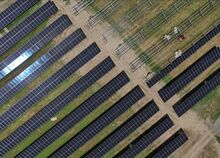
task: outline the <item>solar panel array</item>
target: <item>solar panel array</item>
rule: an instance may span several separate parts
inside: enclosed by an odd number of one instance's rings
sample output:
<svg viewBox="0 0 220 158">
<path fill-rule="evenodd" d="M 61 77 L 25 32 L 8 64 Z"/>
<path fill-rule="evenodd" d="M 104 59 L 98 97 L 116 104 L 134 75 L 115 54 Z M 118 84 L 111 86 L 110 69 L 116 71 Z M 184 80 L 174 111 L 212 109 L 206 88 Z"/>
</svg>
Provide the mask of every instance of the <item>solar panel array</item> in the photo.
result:
<svg viewBox="0 0 220 158">
<path fill-rule="evenodd" d="M 0 39 L 0 55 L 7 51 L 10 48 L 14 45 L 26 35 L 32 31 L 39 25 L 50 17 L 58 11 L 58 10 L 54 3 L 50 1 L 49 1 L 39 9 L 26 19 L 13 29 Z"/>
<path fill-rule="evenodd" d="M 100 51 L 96 44 L 92 44 L 86 49 L 67 64 L 53 75 L 32 91 L 25 97 L 18 102 L 2 115 L 0 117 L 2 121 L 1 126 L 0 124 L 1 129 L 5 128 L 6 127 L 12 122 L 15 120 L 29 108 L 38 102 L 57 86 L 57 85 L 61 83 L 67 78 L 75 72 L 81 67 L 98 54 Z"/>
<path fill-rule="evenodd" d="M 135 130 L 139 127 L 146 121 L 156 113 L 160 110 L 159 109 L 155 103 L 156 102 L 152 101 L 149 103 L 144 107 L 140 110 L 134 115 L 121 125 L 114 131 L 108 136 L 103 140 L 87 152 L 83 157 L 101 157 L 111 149 L 128 136 Z"/>
<path fill-rule="evenodd" d="M 127 110 L 134 104 L 143 97 L 144 97 L 144 93 L 143 92 L 140 88 L 141 87 L 137 86 L 117 102 L 110 108 L 105 112 L 97 118 L 80 132 L 57 150 L 51 157 L 67 157 L 83 145 L 97 134 L 118 117 Z"/>
<path fill-rule="evenodd" d="M 172 136 L 157 148 L 153 151 L 147 156 L 145 157 L 148 158 L 166 158 L 170 155 L 185 143 L 188 139 L 183 130 L 181 129 L 179 130 Z"/>
<path fill-rule="evenodd" d="M 132 158 L 136 156 L 138 154 L 157 139 L 164 133 L 174 125 L 172 121 L 169 117 L 170 116 L 166 115 L 164 116 L 152 126 L 137 138 L 133 141 L 125 148 L 115 156 L 113 157 L 122 158 Z"/>
<path fill-rule="evenodd" d="M 129 78 L 127 76 L 125 72 L 122 72 L 113 79 L 108 83 L 101 89 L 93 95 L 78 107 L 74 110 L 67 116 L 58 123 L 53 128 L 48 131 L 36 141 L 23 151 L 17 156 L 15 157 L 34 157 L 51 144 L 57 139 L 70 129 L 76 124 L 78 123 L 89 114 L 109 98 L 126 84 L 129 82 Z M 84 137 L 82 138 L 85 138 L 85 134 Z"/>
<path fill-rule="evenodd" d="M 161 89 L 158 92 L 163 101 L 165 102 L 168 100 L 183 88 L 198 76 L 210 66 L 218 60 L 220 59 L 220 49 L 215 47 L 213 47 L 213 48 L 200 58 L 193 64 L 190 66 L 176 77 L 170 82 Z"/>
<path fill-rule="evenodd" d="M 220 69 L 219 69 L 216 71 L 206 79 L 190 92 L 184 96 L 181 100 L 176 103 L 173 107 L 175 111 L 179 117 L 185 113 L 187 111 L 194 105 L 198 102 L 209 93 L 213 90 L 220 85 Z"/>
<path fill-rule="evenodd" d="M 157 74 L 151 78 L 151 79 L 147 81 L 147 85 L 150 87 L 151 87 L 157 83 L 160 80 L 164 77 L 179 65 L 194 53 L 205 44 L 214 37 L 220 32 L 220 24 L 219 24 L 209 32 L 206 34 L 198 41 L 183 53 L 183 54 L 168 65 L 162 70 Z"/>
<path fill-rule="evenodd" d="M 12 4 L 12 5 L 2 12 L 0 14 L 0 30 L 1 30 L 7 26 L 7 25 L 13 21 L 23 13 L 30 8 L 36 4 L 39 0 L 17 0 L 16 2 Z"/>
<path fill-rule="evenodd" d="M 30 83 L 46 69 L 69 51 L 72 49 L 84 39 L 87 38 L 81 29 L 78 29 L 74 32 L 55 47 L 47 53 L 45 54 L 36 61 L 17 76 L 8 83 L 4 85 L 5 86 L 0 89 L 0 105 L 4 104 L 7 101 L 19 91 Z M 95 52 L 93 53 L 98 52 L 100 51 L 95 43 L 93 43 L 90 47 L 88 51 Z M 53 83 L 53 80 L 49 81 Z"/>
<path fill-rule="evenodd" d="M 90 71 L 79 80 L 62 93 L 46 106 L 30 119 L 21 126 L 18 128 L 1 142 L 2 148 L 2 153 L 4 154 L 14 147 L 16 145 L 19 143 L 32 132 L 38 128 L 44 123 L 48 121 L 49 119 L 53 117 L 64 107 L 78 96 L 90 86 L 107 73 L 113 68 L 115 67 L 115 65 L 111 59 L 112 58 L 108 57 L 98 65 Z"/>
<path fill-rule="evenodd" d="M 63 15 L 45 29 L 43 31 L 33 38 L 26 44 L 21 48 L 0 63 L 0 79 L 1 79 L 12 71 L 29 58 L 42 48 L 47 44 L 54 38 L 64 31 L 67 27 L 69 27 L 72 23 L 69 18 L 65 15 Z"/>
</svg>

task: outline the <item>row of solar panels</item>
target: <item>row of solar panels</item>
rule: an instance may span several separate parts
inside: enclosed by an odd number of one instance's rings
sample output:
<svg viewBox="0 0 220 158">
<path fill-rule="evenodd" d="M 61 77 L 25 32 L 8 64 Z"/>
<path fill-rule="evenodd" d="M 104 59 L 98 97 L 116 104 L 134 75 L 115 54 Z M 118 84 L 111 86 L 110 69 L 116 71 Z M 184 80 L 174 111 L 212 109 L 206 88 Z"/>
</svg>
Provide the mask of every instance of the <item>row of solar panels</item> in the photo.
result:
<svg viewBox="0 0 220 158">
<path fill-rule="evenodd" d="M 161 89 L 158 92 L 160 96 L 164 102 L 168 100 L 186 86 L 193 80 L 212 65 L 215 63 L 219 63 L 220 55 L 220 48 L 218 47 L 214 47 L 211 49 L 185 70 L 173 79 Z M 189 110 L 189 109 L 202 99 L 212 91 L 220 85 L 220 78 L 219 74 L 220 68 L 218 67 L 216 71 L 199 85 L 195 87 L 192 91 L 187 94 L 179 101 L 173 106 L 174 110 L 177 114 L 179 117 Z"/>
<path fill-rule="evenodd" d="M 200 48 L 214 37 L 220 32 L 220 24 L 219 24 L 210 31 L 206 34 L 199 40 L 188 49 L 179 57 L 173 61 L 158 73 L 146 82 L 149 87 L 152 87 L 154 85 L 164 77 L 178 66 L 183 62 L 189 57 L 193 54 Z"/>
<path fill-rule="evenodd" d="M 161 89 L 158 92 L 163 101 L 165 102 L 168 100 L 182 89 L 197 77 L 204 71 L 220 59 L 220 48 L 214 47 L 213 48 L 195 62 L 181 73 L 173 79 Z"/>
<path fill-rule="evenodd" d="M 0 30 L 2 30 L 4 28 L 13 21 L 27 10 L 33 6 L 38 2 L 41 0 L 18 0 L 5 10 L 4 11 L 0 13 Z"/>
<path fill-rule="evenodd" d="M 54 3 L 49 1 L 45 4 L 39 9 L 22 22 L 17 26 L 15 27 L 0 39 L 0 55 L 4 53 L 10 48 L 23 38 L 25 36 L 29 33 L 31 32 L 42 23 L 58 11 L 58 10 Z"/>
</svg>

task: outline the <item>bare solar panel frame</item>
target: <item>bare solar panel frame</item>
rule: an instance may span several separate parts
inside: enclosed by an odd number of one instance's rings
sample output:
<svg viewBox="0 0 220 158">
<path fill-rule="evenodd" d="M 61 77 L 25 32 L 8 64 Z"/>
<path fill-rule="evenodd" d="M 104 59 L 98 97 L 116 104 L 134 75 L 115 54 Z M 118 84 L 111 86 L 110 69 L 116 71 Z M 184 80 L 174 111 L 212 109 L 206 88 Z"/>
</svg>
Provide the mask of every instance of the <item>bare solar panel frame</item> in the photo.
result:
<svg viewBox="0 0 220 158">
<path fill-rule="evenodd" d="M 100 51 L 96 44 L 92 44 L 83 51 L 73 59 L 67 64 L 50 77 L 40 85 L 29 93 L 28 95 L 23 98 L 2 115 L 0 116 L 1 120 L 1 124 L 0 125 L 1 129 L 5 128 L 11 123 L 24 113 L 27 109 L 31 107 L 35 104 L 39 102 L 42 98 L 46 96 L 58 85 L 64 81 L 81 67 L 97 55 Z"/>
<path fill-rule="evenodd" d="M 78 29 L 70 35 L 47 53 L 42 56 L 32 64 L 14 78 L 6 84 L 1 88 L 0 89 L 0 105 L 2 105 L 5 103 L 23 88 L 29 84 L 45 70 L 59 59 L 83 40 L 87 37 L 86 36 L 82 30 L 83 29 Z M 92 52 L 96 52 L 94 51 L 100 52 L 99 48 L 98 47 L 94 42 L 88 49 Z"/>
<path fill-rule="evenodd" d="M 2 30 L 4 28 L 18 17 L 27 10 L 33 6 L 38 2 L 41 0 L 17 0 L 17 1 L 7 8 L 7 9 L 0 13 L 0 30 Z"/>
<path fill-rule="evenodd" d="M 158 92 L 163 101 L 165 102 L 168 100 L 183 88 L 198 76 L 209 67 L 213 64 L 220 59 L 220 48 L 218 48 L 214 47 L 210 50 L 200 58 L 194 63 L 185 70 L 172 80 L 166 85 L 161 89 Z"/>
<path fill-rule="evenodd" d="M 66 132 L 83 119 L 93 111 L 99 106 L 102 104 L 126 84 L 129 82 L 129 79 L 125 72 L 122 72 L 114 78 L 108 83 L 84 102 L 75 109 L 63 119 L 57 123 L 54 127 L 49 130 L 24 150 L 15 157 L 34 157 L 60 137 Z"/>
<path fill-rule="evenodd" d="M 144 158 L 167 158 L 169 156 L 184 144 L 188 139 L 186 135 L 182 129 L 179 130 L 173 135 L 162 144 L 154 150 L 148 155 Z"/>
<path fill-rule="evenodd" d="M 203 98 L 220 85 L 220 69 L 218 69 L 211 75 L 207 78 L 201 83 L 197 86 L 191 91 L 187 94 L 174 105 L 173 108 L 176 113 L 179 117 L 183 115 L 186 112 L 193 106 L 197 103 Z"/>
<path fill-rule="evenodd" d="M 114 131 L 103 140 L 96 145 L 86 153 L 82 156 L 87 158 L 94 157 L 101 157 L 105 154 L 115 146 L 127 137 L 135 130 L 139 127 L 151 117 L 156 113 L 160 110 L 159 109 L 155 103 L 153 100 L 144 107 L 140 110 L 134 115 L 121 125 Z"/>
<path fill-rule="evenodd" d="M 144 93 L 143 92 L 139 86 L 137 86 L 134 88 L 111 107 L 92 122 L 79 133 L 72 138 L 58 149 L 55 151 L 51 157 L 66 157 L 78 149 L 91 139 L 107 126 L 112 122 L 118 117 L 130 108 L 134 104 L 139 100 L 144 97 Z"/>
<path fill-rule="evenodd" d="M 63 15 L 60 17 L 54 22 L 47 27 L 41 32 L 33 38 L 26 44 L 4 60 L 0 63 L 0 79 L 1 79 L 7 75 L 12 71 L 15 69 L 25 61 L 36 53 L 47 44 L 51 41 L 57 36 L 62 33 L 65 29 L 69 27 L 72 23 L 68 17 L 69 16 Z"/>
<path fill-rule="evenodd" d="M 56 6 L 53 2 L 49 1 L 45 4 L 31 15 L 26 19 L 18 25 L 15 27 L 0 39 L 0 55 L 4 53 L 10 48 L 13 46 L 25 36 L 32 31 L 42 23 L 58 11 L 57 7 Z"/>
<path fill-rule="evenodd" d="M 164 116 L 152 126 L 148 129 L 142 134 L 133 141 L 125 148 L 115 156 L 113 157 L 122 158 L 132 158 L 139 154 L 142 151 L 146 148 L 157 139 L 164 133 L 168 130 L 174 125 L 172 120 L 170 119 L 168 115 L 166 115 Z"/>
<path fill-rule="evenodd" d="M 204 45 L 214 37 L 220 32 L 220 24 L 219 24 L 210 31 L 206 34 L 193 45 L 188 49 L 179 57 L 173 61 L 168 65 L 164 68 L 158 73 L 146 82 L 147 83 L 148 87 L 152 87 L 154 85 L 164 77 L 178 66 L 189 57 L 193 54 L 200 48 Z"/>
<path fill-rule="evenodd" d="M 16 145 L 20 143 L 21 141 L 38 128 L 53 117 L 63 108 L 69 103 L 72 101 L 84 91 L 112 69 L 116 66 L 115 65 L 113 61 L 112 61 L 110 57 L 108 57 L 99 64 L 80 79 L 66 90 L 57 97 L 41 110 L 30 119 L 21 126 L 18 128 L 1 142 L 2 148 L 2 152 L 0 156 L 2 156 L 6 153 Z"/>
</svg>

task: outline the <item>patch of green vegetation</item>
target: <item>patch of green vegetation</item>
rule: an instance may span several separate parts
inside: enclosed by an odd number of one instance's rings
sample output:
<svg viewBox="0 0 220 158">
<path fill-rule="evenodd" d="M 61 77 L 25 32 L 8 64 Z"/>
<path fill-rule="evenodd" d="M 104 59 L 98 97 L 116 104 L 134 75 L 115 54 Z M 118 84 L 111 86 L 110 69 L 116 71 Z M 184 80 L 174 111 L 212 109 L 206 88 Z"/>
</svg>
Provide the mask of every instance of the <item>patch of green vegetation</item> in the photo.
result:
<svg viewBox="0 0 220 158">
<path fill-rule="evenodd" d="M 220 144 L 220 137 L 218 136 L 216 136 L 216 139 L 219 144 Z"/>
<path fill-rule="evenodd" d="M 218 87 L 210 93 L 197 104 L 194 106 L 193 106 L 192 110 L 193 110 L 199 114 L 203 119 L 208 119 L 212 122 L 214 122 L 220 115 L 220 87 Z"/>
</svg>

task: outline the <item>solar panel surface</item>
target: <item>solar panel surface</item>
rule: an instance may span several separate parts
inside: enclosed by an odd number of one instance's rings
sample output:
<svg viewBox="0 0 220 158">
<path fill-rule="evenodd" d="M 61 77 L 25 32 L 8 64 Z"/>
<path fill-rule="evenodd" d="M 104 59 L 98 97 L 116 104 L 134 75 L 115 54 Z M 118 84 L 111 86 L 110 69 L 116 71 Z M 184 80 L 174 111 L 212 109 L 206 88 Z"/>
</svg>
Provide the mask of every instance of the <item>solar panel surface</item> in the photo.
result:
<svg viewBox="0 0 220 158">
<path fill-rule="evenodd" d="M 72 153 L 82 146 L 91 139 L 108 125 L 132 106 L 134 104 L 144 96 L 144 94 L 142 90 L 141 90 L 139 86 L 137 86 L 117 102 L 110 108 L 105 112 L 97 118 L 80 132 L 58 149 L 57 149 L 51 157 L 67 157 L 71 155 Z"/>
<path fill-rule="evenodd" d="M 133 141 L 125 148 L 115 156 L 113 157 L 122 158 L 132 158 L 136 156 L 138 154 L 157 139 L 164 133 L 174 125 L 172 121 L 169 117 L 170 116 L 166 115 L 164 116 L 152 126 L 137 138 Z"/>
<path fill-rule="evenodd" d="M 65 29 L 71 25 L 72 23 L 69 18 L 65 15 L 64 15 L 60 17 L 57 20 L 51 24 L 41 32 L 33 38 L 26 44 L 21 48 L 19 49 L 14 53 L 8 57 L 0 63 L 0 79 L 1 79 L 12 71 L 16 68 L 42 48 L 57 36 L 62 33 Z"/>
<path fill-rule="evenodd" d="M 115 65 L 111 59 L 110 57 L 109 57 L 104 60 L 98 65 L 85 75 L 79 80 L 62 93 L 51 102 L 47 105 L 30 119 L 21 126 L 18 128 L 1 142 L 2 148 L 2 153 L 0 156 L 4 155 L 7 152 L 20 142 L 32 132 L 38 128 L 44 123 L 48 121 L 49 119 L 53 117 L 64 107 L 78 96 L 90 86 L 107 73 L 113 68 L 115 67 Z"/>
<path fill-rule="evenodd" d="M 58 11 L 58 10 L 54 3 L 50 1 L 49 1 L 45 4 L 21 23 L 15 27 L 0 39 L 0 55 L 4 53 L 10 48 L 14 45 L 25 36 L 32 31 L 39 25 L 50 17 Z"/>
<path fill-rule="evenodd" d="M 72 49 L 84 39 L 87 38 L 81 29 L 78 29 L 60 43 L 47 53 L 42 56 L 36 61 L 13 79 L 12 80 L 8 80 L 8 83 L 4 85 L 5 86 L 0 89 L 0 105 L 2 105 L 12 97 L 20 90 L 26 86 L 30 83 L 45 70 L 51 65 L 54 63 L 69 51 Z M 90 46 L 91 47 L 87 49 L 92 52 L 90 53 L 95 52 L 96 49 L 99 53 L 99 50 L 96 44 L 94 43 Z"/>
<path fill-rule="evenodd" d="M 173 106 L 174 110 L 177 114 L 179 117 L 189 110 L 191 107 L 197 103 L 204 97 L 213 90 L 220 85 L 220 69 L 219 69 L 216 71 L 206 79 L 190 92 L 187 94 L 179 101 Z"/>
<path fill-rule="evenodd" d="M 17 0 L 17 1 L 7 8 L 7 9 L 0 13 L 0 30 L 2 30 L 4 28 L 18 17 L 27 10 L 33 6 L 38 2 L 41 0 Z"/>
<path fill-rule="evenodd" d="M 121 88 L 126 84 L 129 82 L 129 78 L 127 76 L 125 72 L 122 72 L 108 83 L 102 88 L 83 103 L 74 110 L 67 116 L 54 126 L 53 128 L 48 131 L 32 144 L 18 155 L 15 157 L 34 157 L 51 144 L 57 139 L 79 122 L 88 115 L 94 110 L 108 99 Z M 82 138 L 85 138 L 85 134 L 84 137 Z"/>
<path fill-rule="evenodd" d="M 220 48 L 219 48 L 214 47 L 210 50 L 200 58 L 194 63 L 185 70 L 172 80 L 166 85 L 161 89 L 158 92 L 163 101 L 165 102 L 168 100 L 183 88 L 198 76 L 210 66 L 214 63 L 219 60 L 220 56 Z"/>
<path fill-rule="evenodd" d="M 13 106 L 7 111 L 2 115 L 0 117 L 2 121 L 1 122 L 1 129 L 3 129 L 8 126 L 11 122 L 15 120 L 29 108 L 38 102 L 57 86 L 57 85 L 61 83 L 65 80 L 71 75 L 75 72 L 81 67 L 98 54 L 100 51 L 96 44 L 92 44 L 86 49 L 67 64 L 57 72 L 32 91 L 25 97 L 18 102 L 18 103 Z"/>
<path fill-rule="evenodd" d="M 220 24 L 219 24 L 210 31 L 206 34 L 199 40 L 193 45 L 183 53 L 183 54 L 168 65 L 158 73 L 146 82 L 149 87 L 151 87 L 157 83 L 160 80 L 173 70 L 189 57 L 193 54 L 200 48 L 204 45 L 210 40 L 217 35 L 220 31 Z"/>
<path fill-rule="evenodd" d="M 171 155 L 171 154 L 185 143 L 188 139 L 183 130 L 181 129 L 179 130 L 172 136 L 157 148 L 153 151 L 147 156 L 145 157 L 148 158 L 166 158 Z"/>
<path fill-rule="evenodd" d="M 134 115 L 121 125 L 114 131 L 103 140 L 87 152 L 83 157 L 101 157 L 111 149 L 128 136 L 135 130 L 139 127 L 151 117 L 156 113 L 160 110 L 159 109 L 155 103 L 154 101 L 153 101 L 149 103 L 144 107 L 140 110 Z"/>
</svg>

